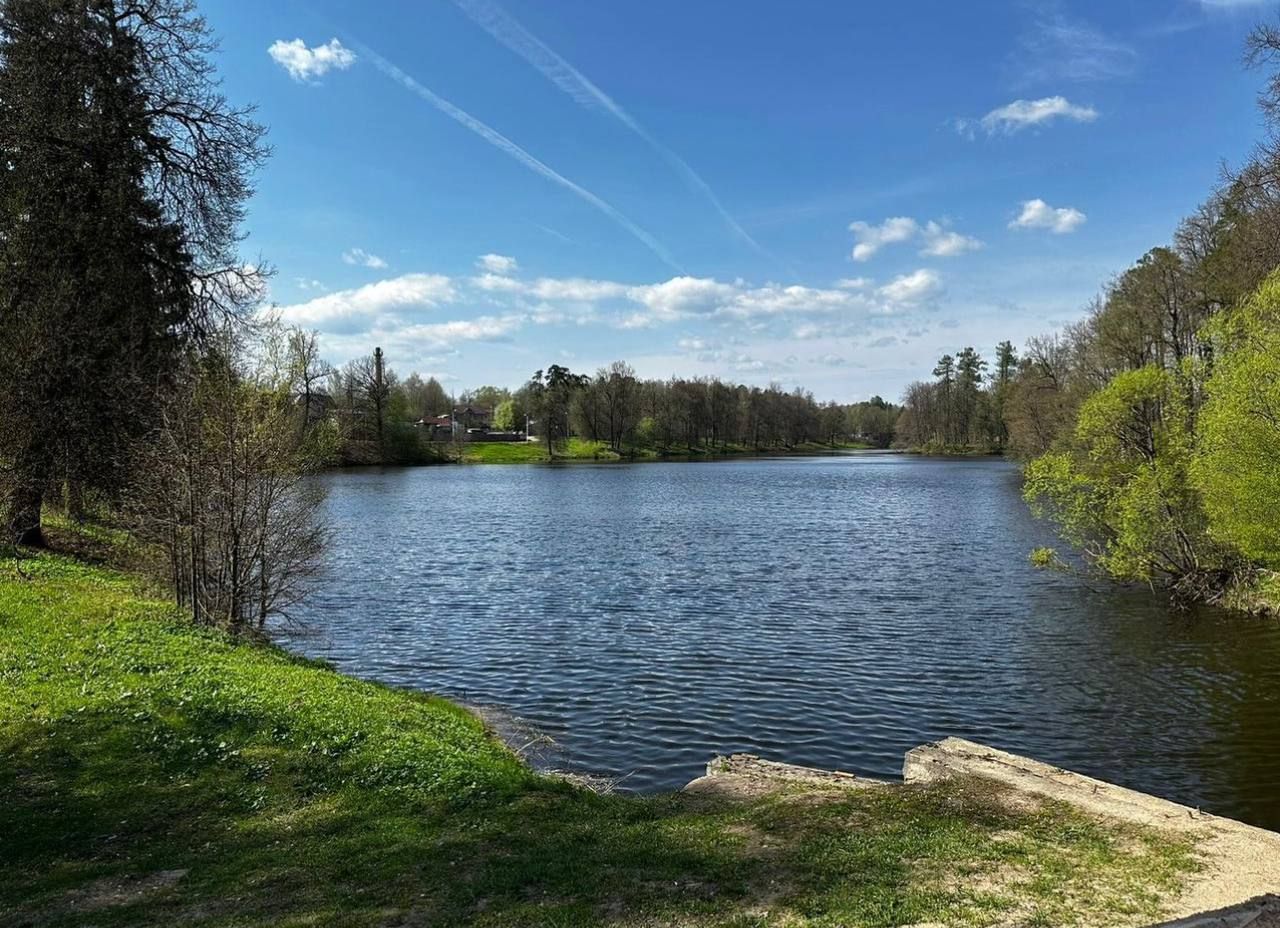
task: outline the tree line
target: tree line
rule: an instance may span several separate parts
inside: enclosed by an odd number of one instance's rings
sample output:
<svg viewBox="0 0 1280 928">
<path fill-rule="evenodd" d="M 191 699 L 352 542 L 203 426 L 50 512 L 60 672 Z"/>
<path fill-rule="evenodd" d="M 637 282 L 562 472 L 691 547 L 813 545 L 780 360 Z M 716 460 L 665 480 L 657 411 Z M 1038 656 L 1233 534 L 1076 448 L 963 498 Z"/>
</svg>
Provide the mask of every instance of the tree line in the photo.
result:
<svg viewBox="0 0 1280 928">
<path fill-rule="evenodd" d="M 1001 452 L 1007 447 L 1009 436 L 1006 421 L 1007 406 L 1016 376 L 1018 362 L 1015 350 L 1009 341 L 1003 341 L 996 347 L 994 368 L 971 346 L 940 358 L 932 373 L 936 379 L 930 382 L 917 381 L 909 385 L 904 394 L 901 414 L 895 425 L 895 439 L 900 446 L 927 452 L 980 451 Z"/>
<path fill-rule="evenodd" d="M 984 363 L 970 349 L 940 360 L 932 382 L 912 384 L 905 396 L 899 439 L 922 448 L 1006 449 L 1026 462 L 1025 496 L 1093 564 L 1116 579 L 1138 581 L 1169 590 L 1176 598 L 1264 608 L 1280 599 L 1280 384 L 1280 72 L 1271 72 L 1260 100 L 1268 131 L 1242 169 L 1229 172 L 1196 211 L 1181 222 L 1170 241 L 1153 248 L 1106 285 L 1078 323 L 1029 341 L 1019 358 L 1007 341 L 997 349 L 995 370 L 983 377 Z M 1280 26 L 1262 25 L 1247 38 L 1247 61 L 1256 66 L 1273 66 L 1280 60 Z M 1063 564 L 1052 552 L 1040 552 L 1041 562 Z"/>
<path fill-rule="evenodd" d="M 429 463 L 447 459 L 452 451 L 417 425 L 424 420 L 451 414 L 455 407 L 473 407 L 489 411 L 489 426 L 501 432 L 525 432 L 542 443 L 551 459 L 570 437 L 595 442 L 620 455 L 786 450 L 817 443 L 834 447 L 853 442 L 889 448 L 900 408 L 877 397 L 857 403 L 818 402 L 809 390 L 731 384 L 715 377 L 639 379 L 630 365 L 620 360 L 591 374 L 577 373 L 556 363 L 534 373 L 519 389 L 484 385 L 451 395 L 435 377 L 398 376 L 380 349 L 340 366 L 328 365 L 319 356 L 316 333 L 276 327 L 268 339 L 282 359 L 277 364 L 294 407 L 300 436 L 322 423 L 332 428 L 336 464 Z"/>
</svg>

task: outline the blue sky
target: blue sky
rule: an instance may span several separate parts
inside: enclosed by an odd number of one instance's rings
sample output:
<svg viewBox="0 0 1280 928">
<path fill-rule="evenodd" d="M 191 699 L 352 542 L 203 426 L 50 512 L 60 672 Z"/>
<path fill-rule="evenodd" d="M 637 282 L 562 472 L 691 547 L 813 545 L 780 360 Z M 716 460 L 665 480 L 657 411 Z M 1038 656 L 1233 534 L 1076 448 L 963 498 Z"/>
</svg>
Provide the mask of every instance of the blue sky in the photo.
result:
<svg viewBox="0 0 1280 928">
<path fill-rule="evenodd" d="M 503 0 L 388 0 L 370 4 L 287 0 L 247 8 L 243 0 L 205 0 L 202 7 L 223 45 L 219 63 L 230 98 L 256 103 L 274 149 L 249 213 L 246 248 L 277 267 L 270 294 L 286 321 L 318 329 L 328 358 L 339 363 L 381 344 L 395 370 L 436 375 L 454 391 L 487 383 L 514 386 L 553 361 L 587 372 L 621 357 L 645 376 L 716 374 L 740 382 L 807 386 L 821 399 L 896 398 L 908 381 L 927 375 L 938 355 L 972 344 L 986 354 L 1004 337 L 1017 343 L 1076 318 L 1106 279 L 1170 236 L 1178 220 L 1206 196 L 1224 163 L 1239 164 L 1262 131 L 1254 100 L 1263 75 L 1241 68 L 1242 38 L 1271 7 L 1247 0 L 1065 3 L 844 2 Z"/>
</svg>

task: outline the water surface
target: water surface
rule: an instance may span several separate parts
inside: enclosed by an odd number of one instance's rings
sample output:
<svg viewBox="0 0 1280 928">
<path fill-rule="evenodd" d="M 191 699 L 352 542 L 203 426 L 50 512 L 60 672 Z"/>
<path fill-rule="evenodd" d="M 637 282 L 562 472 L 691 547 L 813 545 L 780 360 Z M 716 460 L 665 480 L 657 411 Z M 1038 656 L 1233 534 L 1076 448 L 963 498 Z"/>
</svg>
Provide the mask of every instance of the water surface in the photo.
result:
<svg viewBox="0 0 1280 928">
<path fill-rule="evenodd" d="M 716 753 L 749 751 L 778 759 L 881 776 L 896 776 L 907 748 L 948 735 L 971 738 L 1267 827 L 1280 828 L 1280 624 L 1210 612 L 1174 613 L 1145 590 L 1117 588 L 1031 568 L 1026 554 L 1053 539 L 1020 502 L 1016 468 L 999 460 L 934 460 L 893 454 L 689 464 L 450 467 L 343 472 L 326 476 L 335 543 L 319 589 L 301 615 L 311 633 L 285 638 L 294 647 L 361 676 L 503 706 L 556 739 L 560 763 L 644 790 L 682 786 Z"/>
</svg>

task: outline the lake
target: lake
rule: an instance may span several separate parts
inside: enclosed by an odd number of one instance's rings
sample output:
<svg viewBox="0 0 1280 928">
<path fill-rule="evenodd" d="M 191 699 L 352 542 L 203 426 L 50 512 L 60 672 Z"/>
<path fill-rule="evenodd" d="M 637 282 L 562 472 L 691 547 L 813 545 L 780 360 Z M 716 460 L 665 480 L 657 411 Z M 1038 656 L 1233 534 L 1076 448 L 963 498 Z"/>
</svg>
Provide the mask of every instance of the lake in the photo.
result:
<svg viewBox="0 0 1280 928">
<path fill-rule="evenodd" d="M 624 789 L 651 790 L 683 786 L 717 753 L 749 751 L 775 759 L 892 778 L 906 749 L 950 734 L 970 738 L 1266 827 L 1280 828 L 1280 624 L 1211 611 L 1173 612 L 1149 592 L 1031 568 L 1028 551 L 1054 538 L 1021 501 L 1016 467 L 996 459 L 943 460 L 888 454 L 624 465 L 482 466 L 348 471 L 326 475 L 334 545 L 316 592 L 298 615 L 306 631 L 281 635 L 285 644 L 359 676 L 503 707 L 555 740 L 550 763 L 621 780 Z"/>
</svg>

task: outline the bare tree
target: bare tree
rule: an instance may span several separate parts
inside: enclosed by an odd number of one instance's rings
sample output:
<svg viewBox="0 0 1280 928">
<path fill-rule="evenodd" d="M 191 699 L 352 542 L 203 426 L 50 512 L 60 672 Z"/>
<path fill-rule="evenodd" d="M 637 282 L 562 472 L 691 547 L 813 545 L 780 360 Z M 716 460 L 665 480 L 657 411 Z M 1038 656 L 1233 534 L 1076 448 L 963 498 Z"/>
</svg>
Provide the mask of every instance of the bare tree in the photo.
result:
<svg viewBox="0 0 1280 928">
<path fill-rule="evenodd" d="M 237 361 L 230 336 L 201 360 L 167 404 L 162 423 L 140 452 L 146 464 L 128 509 L 140 536 L 166 552 L 168 579 L 179 602 L 189 607 L 196 621 L 240 632 L 261 630 L 272 616 L 287 616 L 303 596 L 320 562 L 327 535 L 321 516 L 323 489 L 309 475 L 325 459 L 321 450 L 301 441 L 294 424 L 290 393 Z"/>
</svg>

